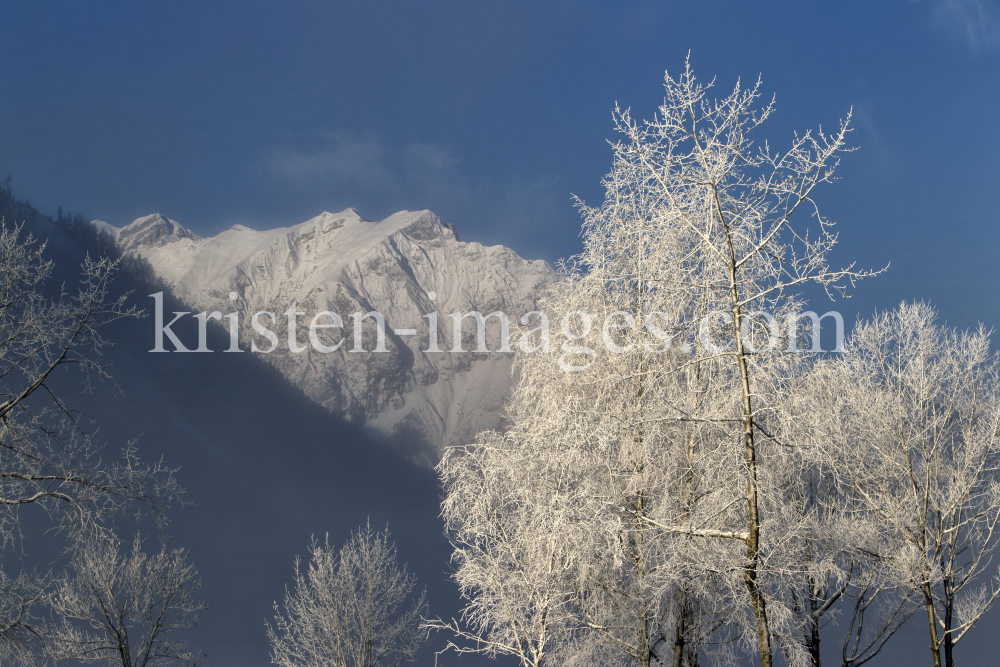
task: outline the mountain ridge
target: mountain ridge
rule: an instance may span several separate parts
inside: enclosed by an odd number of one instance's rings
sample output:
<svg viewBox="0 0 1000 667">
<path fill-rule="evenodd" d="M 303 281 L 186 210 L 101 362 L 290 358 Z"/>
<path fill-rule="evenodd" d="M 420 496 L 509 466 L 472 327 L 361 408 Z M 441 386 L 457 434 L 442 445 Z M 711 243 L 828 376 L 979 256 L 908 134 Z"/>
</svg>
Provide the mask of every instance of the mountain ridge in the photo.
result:
<svg viewBox="0 0 1000 667">
<path fill-rule="evenodd" d="M 284 317 L 293 304 L 302 317 L 297 320 L 296 344 L 306 350 L 292 353 L 290 345 L 275 345 L 263 356 L 314 401 L 378 437 L 394 441 L 411 456 L 433 462 L 447 446 L 468 443 L 480 430 L 501 427 L 502 406 L 511 386 L 511 354 L 496 352 L 502 345 L 498 323 L 492 318 L 485 329 L 486 353 L 471 351 L 478 346 L 474 317 L 462 318 L 461 352 L 445 352 L 454 348 L 451 314 L 504 312 L 515 326 L 523 314 L 535 310 L 537 296 L 557 275 L 544 260 L 525 260 L 506 247 L 460 242 L 453 226 L 443 224 L 432 211 L 400 211 L 378 222 L 364 219 L 353 207 L 336 213 L 325 212 L 297 225 L 260 231 L 237 224 L 213 237 L 202 238 L 160 213 L 142 217 L 119 229 L 99 221 L 95 224 L 115 237 L 123 251 L 145 258 L 157 274 L 187 306 L 204 312 L 238 313 L 241 348 L 267 349 L 270 344 L 253 330 L 253 315 L 269 313 L 258 320 L 284 337 Z M 310 319 L 326 311 L 339 314 L 344 328 L 339 332 L 322 331 L 324 345 L 339 347 L 335 353 L 319 353 L 304 334 Z M 378 341 L 376 321 L 365 319 L 360 332 L 365 354 L 353 350 L 352 314 L 375 311 L 385 318 L 385 353 L 373 351 Z M 437 313 L 436 353 L 430 339 L 432 313 Z"/>
</svg>

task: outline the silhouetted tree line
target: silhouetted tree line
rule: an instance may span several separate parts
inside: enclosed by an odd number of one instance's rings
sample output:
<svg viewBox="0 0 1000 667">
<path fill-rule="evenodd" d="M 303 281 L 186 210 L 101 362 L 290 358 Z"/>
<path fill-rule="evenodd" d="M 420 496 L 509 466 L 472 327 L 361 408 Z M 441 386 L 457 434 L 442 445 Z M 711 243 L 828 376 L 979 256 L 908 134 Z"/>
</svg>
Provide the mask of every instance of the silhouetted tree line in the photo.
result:
<svg viewBox="0 0 1000 667">
<path fill-rule="evenodd" d="M 115 281 L 141 292 L 148 287 L 154 291 L 166 288 L 146 259 L 133 255 L 124 255 L 111 234 L 94 226 L 89 219 L 79 213 L 64 212 L 62 206 L 58 206 L 56 217 L 52 218 L 41 213 L 27 200 L 21 200 L 14 196 L 11 185 L 12 177 L 8 175 L 0 189 L 0 217 L 5 228 L 20 223 L 35 236 L 36 240 L 50 242 L 46 255 L 55 262 L 57 270 L 78 266 L 82 255 L 88 255 L 93 258 L 107 258 L 117 263 L 119 273 L 127 279 Z M 48 226 L 65 235 L 71 243 L 59 243 L 57 239 L 49 238 L 45 231 Z"/>
</svg>

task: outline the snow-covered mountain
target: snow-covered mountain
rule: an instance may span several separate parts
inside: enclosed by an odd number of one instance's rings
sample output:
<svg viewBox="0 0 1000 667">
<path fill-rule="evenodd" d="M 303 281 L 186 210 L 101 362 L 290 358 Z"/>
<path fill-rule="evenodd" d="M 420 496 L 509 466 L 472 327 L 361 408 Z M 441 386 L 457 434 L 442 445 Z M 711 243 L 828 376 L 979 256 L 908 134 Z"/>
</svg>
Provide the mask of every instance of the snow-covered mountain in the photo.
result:
<svg viewBox="0 0 1000 667">
<path fill-rule="evenodd" d="M 379 222 L 364 220 L 353 208 L 334 214 L 326 212 L 297 226 L 260 231 L 237 225 L 211 238 L 201 238 L 159 213 L 141 218 L 120 229 L 99 221 L 94 224 L 115 236 L 124 250 L 144 257 L 178 297 L 196 311 L 239 314 L 241 347 L 249 348 L 251 339 L 263 350 L 272 344 L 251 329 L 251 317 L 262 310 L 276 314 L 258 320 L 278 336 L 279 344 L 264 357 L 320 405 L 406 447 L 410 453 L 429 452 L 432 457 L 445 446 L 466 442 L 480 430 L 496 427 L 511 383 L 511 356 L 500 352 L 500 333 L 495 318 L 488 323 L 486 340 L 490 353 L 475 353 L 475 320 L 463 320 L 463 353 L 452 353 L 452 313 L 504 311 L 514 327 L 523 314 L 534 309 L 539 290 L 556 279 L 553 270 L 543 261 L 527 261 L 506 247 L 460 242 L 454 230 L 429 211 L 401 211 Z M 355 352 L 352 313 L 380 312 L 386 321 L 385 352 Z M 325 310 L 339 314 L 344 328 L 320 330 L 322 343 L 330 346 L 344 340 L 337 352 L 321 353 L 311 347 L 307 328 L 315 315 Z M 286 312 L 294 302 L 301 315 L 297 319 L 297 343 L 307 348 L 301 352 L 289 351 Z M 377 342 L 374 320 L 364 319 L 364 348 L 371 351 Z M 430 313 L 437 312 L 438 352 L 428 352 Z M 332 323 L 327 315 L 319 323 Z"/>
</svg>

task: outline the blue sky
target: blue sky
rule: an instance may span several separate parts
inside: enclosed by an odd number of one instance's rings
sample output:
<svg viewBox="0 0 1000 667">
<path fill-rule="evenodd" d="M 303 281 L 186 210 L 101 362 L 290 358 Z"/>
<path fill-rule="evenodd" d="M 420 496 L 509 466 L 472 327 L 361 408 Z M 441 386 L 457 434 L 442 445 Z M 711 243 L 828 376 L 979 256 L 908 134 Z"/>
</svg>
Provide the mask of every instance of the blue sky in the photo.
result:
<svg viewBox="0 0 1000 667">
<path fill-rule="evenodd" d="M 888 274 L 861 285 L 852 301 L 837 306 L 848 319 L 907 299 L 930 298 L 950 323 L 1000 325 L 1000 306 L 994 292 L 1000 216 L 1000 6 L 992 0 L 841 0 L 837 2 L 511 1 L 501 3 L 371 0 L 364 2 L 133 2 L 0 2 L 0 177 L 11 174 L 15 193 L 51 214 L 59 207 L 120 225 L 151 212 L 162 212 L 205 236 L 239 223 L 260 229 L 300 222 L 322 211 L 352 207 L 377 220 L 399 209 L 429 208 L 457 227 L 463 240 L 508 244 L 524 256 L 552 260 L 579 250 L 579 218 L 571 204 L 571 192 L 595 204 L 601 199 L 600 179 L 610 166 L 611 112 L 616 101 L 640 117 L 651 117 L 662 98 L 662 72 L 680 70 L 688 50 L 701 79 L 717 78 L 721 90 L 762 75 L 764 91 L 776 93 L 778 113 L 763 132 L 775 147 L 787 145 L 793 130 L 833 125 L 853 106 L 858 150 L 844 160 L 841 182 L 818 194 L 827 214 L 839 222 L 842 242 L 834 261 L 876 268 L 892 262 Z"/>
</svg>

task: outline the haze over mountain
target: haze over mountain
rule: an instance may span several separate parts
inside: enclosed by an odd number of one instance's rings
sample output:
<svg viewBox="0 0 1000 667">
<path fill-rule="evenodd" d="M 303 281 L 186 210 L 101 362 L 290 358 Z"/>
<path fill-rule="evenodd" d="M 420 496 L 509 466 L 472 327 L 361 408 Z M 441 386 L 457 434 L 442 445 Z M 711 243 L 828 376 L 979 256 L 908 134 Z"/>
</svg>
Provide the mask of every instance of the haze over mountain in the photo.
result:
<svg viewBox="0 0 1000 667">
<path fill-rule="evenodd" d="M 460 242 L 455 230 L 429 211 L 401 211 L 379 222 L 365 220 L 353 208 L 335 214 L 326 212 L 296 226 L 257 231 L 238 225 L 211 238 L 202 238 L 160 214 L 145 216 L 120 229 L 97 220 L 95 226 L 114 235 L 123 251 L 146 258 L 157 274 L 192 311 L 238 313 L 240 347 L 272 351 L 260 355 L 321 406 L 374 434 L 404 447 L 408 454 L 435 457 L 446 446 L 468 442 L 477 432 L 500 425 L 502 405 L 510 389 L 512 355 L 497 352 L 503 345 L 498 318 L 490 318 L 485 329 L 486 352 L 479 352 L 474 316 L 462 319 L 462 352 L 453 352 L 453 314 L 504 312 L 515 327 L 524 313 L 534 310 L 539 291 L 557 277 L 547 262 L 524 260 L 507 247 Z M 378 343 L 374 318 L 363 320 L 363 351 L 355 351 L 352 313 L 379 312 L 385 319 L 385 352 L 373 351 Z M 309 323 L 323 310 L 338 314 L 344 328 L 319 330 L 319 344 L 339 349 L 321 353 L 309 342 Z M 296 352 L 290 350 L 286 311 L 296 304 Z M 254 314 L 264 311 L 258 322 L 276 334 L 276 344 L 252 330 Z M 429 345 L 431 328 L 436 328 L 436 351 Z M 182 341 L 189 350 L 197 347 L 196 337 Z M 333 324 L 327 314 L 317 324 Z"/>
</svg>

